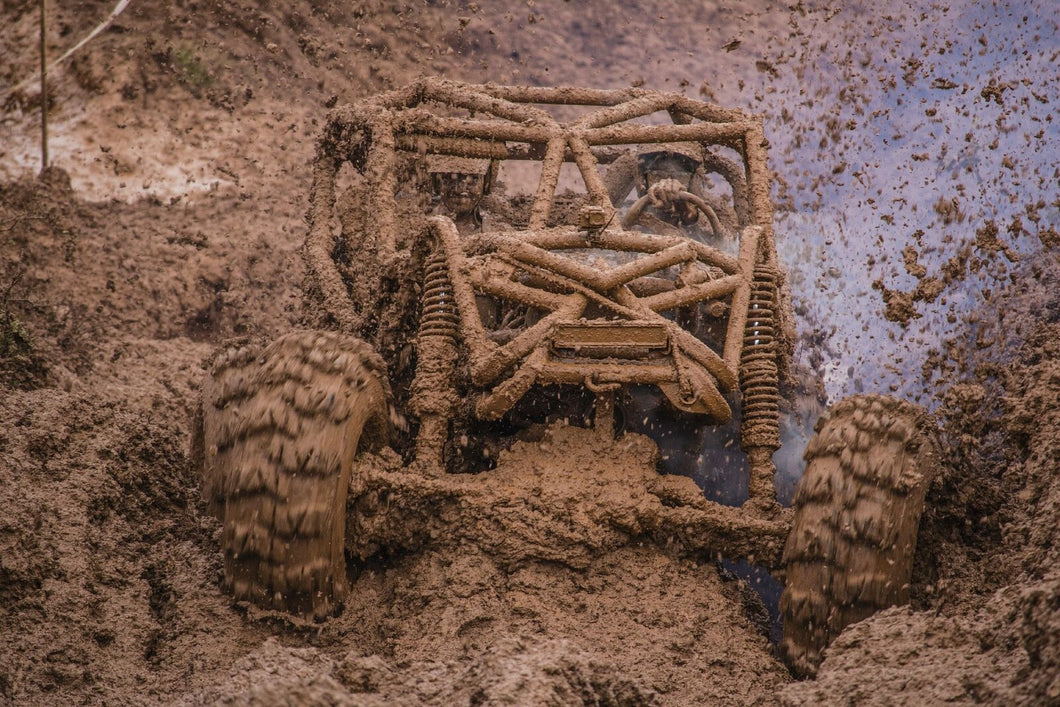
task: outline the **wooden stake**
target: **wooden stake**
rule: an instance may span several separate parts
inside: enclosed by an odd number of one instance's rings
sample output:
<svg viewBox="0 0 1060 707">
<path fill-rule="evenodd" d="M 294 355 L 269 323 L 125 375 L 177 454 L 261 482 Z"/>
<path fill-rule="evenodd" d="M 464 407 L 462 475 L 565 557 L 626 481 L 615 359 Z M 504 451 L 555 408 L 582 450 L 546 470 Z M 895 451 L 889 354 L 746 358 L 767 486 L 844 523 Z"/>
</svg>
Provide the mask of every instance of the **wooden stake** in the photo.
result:
<svg viewBox="0 0 1060 707">
<path fill-rule="evenodd" d="M 48 99 L 47 85 L 46 28 L 46 0 L 40 0 L 40 58 L 41 80 L 41 137 L 42 173 L 47 169 L 49 160 L 48 155 L 48 136 L 47 121 Z"/>
</svg>

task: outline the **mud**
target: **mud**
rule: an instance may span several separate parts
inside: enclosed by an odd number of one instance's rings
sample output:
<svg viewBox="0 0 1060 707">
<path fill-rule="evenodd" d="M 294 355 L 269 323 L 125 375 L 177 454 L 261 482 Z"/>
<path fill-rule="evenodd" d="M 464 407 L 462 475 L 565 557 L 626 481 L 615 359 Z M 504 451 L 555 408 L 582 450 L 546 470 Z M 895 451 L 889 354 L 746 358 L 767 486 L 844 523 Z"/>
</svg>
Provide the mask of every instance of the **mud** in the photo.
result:
<svg viewBox="0 0 1060 707">
<path fill-rule="evenodd" d="M 913 606 L 924 609 L 894 608 L 854 626 L 832 645 L 816 681 L 790 686 L 780 692 L 784 704 L 814 704 L 832 700 L 872 704 L 895 704 L 911 693 L 928 703 L 958 702 L 1056 704 L 1060 701 L 1060 672 L 1056 642 L 1058 590 L 1056 535 L 1060 524 L 1060 487 L 1056 468 L 1059 331 L 1056 314 L 1059 301 L 1051 283 L 1060 275 L 1060 261 L 1048 254 L 1027 264 L 1022 271 L 1033 284 L 1015 286 L 998 295 L 994 323 L 1001 317 L 1022 333 L 1015 341 L 999 339 L 992 346 L 964 351 L 963 366 L 969 381 L 949 388 L 941 412 L 954 458 L 929 496 L 927 515 L 922 523 L 918 564 L 913 577 Z"/>
<path fill-rule="evenodd" d="M 1047 3 L 1025 2 L 1001 9 L 882 3 L 871 7 L 755 4 L 735 9 L 659 1 L 630 7 L 593 3 L 464 4 L 188 3 L 136 2 L 54 76 L 51 109 L 53 170 L 36 180 L 38 95 L 6 91 L 35 71 L 36 2 L 5 2 L 0 11 L 0 174 L 0 352 L 0 701 L 13 704 L 227 702 L 615 704 L 789 703 L 1060 704 L 1058 405 L 1056 122 L 1057 27 Z M 210 353 L 230 335 L 274 338 L 303 320 L 301 243 L 314 143 L 327 107 L 414 80 L 421 73 L 509 83 L 644 86 L 681 91 L 770 116 L 765 128 L 779 185 L 778 244 L 791 273 L 803 360 L 815 361 L 830 394 L 893 388 L 938 406 L 949 460 L 931 488 L 910 589 L 911 603 L 851 626 L 830 648 L 816 680 L 795 684 L 766 642 L 760 601 L 707 558 L 625 541 L 584 551 L 576 568 L 536 557 L 513 570 L 470 542 L 405 553 L 356 569 L 357 603 L 321 625 L 234 605 L 222 589 L 219 527 L 206 510 L 188 456 L 190 416 Z M 48 51 L 56 56 L 105 18 L 113 2 L 55 6 Z M 899 316 L 908 326 L 886 323 L 881 292 L 915 293 Z"/>
</svg>

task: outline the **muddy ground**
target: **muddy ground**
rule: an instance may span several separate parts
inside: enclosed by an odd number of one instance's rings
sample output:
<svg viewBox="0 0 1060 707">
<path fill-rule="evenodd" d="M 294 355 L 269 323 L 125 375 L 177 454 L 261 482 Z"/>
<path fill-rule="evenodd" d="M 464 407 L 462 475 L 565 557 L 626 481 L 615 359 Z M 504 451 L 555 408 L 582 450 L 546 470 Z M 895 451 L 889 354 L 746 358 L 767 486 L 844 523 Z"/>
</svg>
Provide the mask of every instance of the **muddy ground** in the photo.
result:
<svg viewBox="0 0 1060 707">
<path fill-rule="evenodd" d="M 53 168 L 36 177 L 40 90 L 23 82 L 35 72 L 36 2 L 4 0 L 0 18 L 0 508 L 0 701 L 13 704 L 126 703 L 512 704 L 912 703 L 1060 704 L 1060 411 L 1060 277 L 1055 69 L 1060 37 L 1047 2 L 951 9 L 926 3 L 693 5 L 688 3 L 392 3 L 131 1 L 110 27 L 54 72 L 50 106 Z M 206 513 L 188 456 L 189 420 L 210 352 L 232 334 L 274 337 L 302 321 L 300 246 L 313 142 L 326 108 L 424 75 L 533 84 L 640 85 L 681 92 L 764 113 L 777 177 L 778 233 L 792 278 L 803 360 L 817 367 L 833 397 L 858 390 L 892 390 L 936 409 L 949 459 L 930 494 L 913 579 L 913 602 L 852 626 L 834 643 L 816 681 L 796 682 L 775 657 L 760 601 L 710 557 L 684 557 L 650 544 L 609 547 L 577 565 L 540 559 L 513 571 L 479 547 L 463 544 L 364 566 L 345 613 L 320 625 L 233 605 L 221 589 L 218 523 Z M 53 57 L 86 35 L 116 6 L 109 2 L 54 3 L 47 40 Z"/>
</svg>

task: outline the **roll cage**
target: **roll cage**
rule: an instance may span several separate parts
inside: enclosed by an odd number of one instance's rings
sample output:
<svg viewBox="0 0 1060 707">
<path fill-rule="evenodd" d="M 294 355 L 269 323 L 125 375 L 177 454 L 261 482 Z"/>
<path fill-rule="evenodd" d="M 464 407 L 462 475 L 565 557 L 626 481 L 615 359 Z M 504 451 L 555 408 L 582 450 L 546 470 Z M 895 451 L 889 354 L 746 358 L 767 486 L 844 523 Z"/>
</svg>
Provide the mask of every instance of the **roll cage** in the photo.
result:
<svg viewBox="0 0 1060 707">
<path fill-rule="evenodd" d="M 357 256 L 387 271 L 403 261 L 401 224 L 396 198 L 402 154 L 413 157 L 429 154 L 541 162 L 540 175 L 530 203 L 526 227 L 462 235 L 446 216 L 429 217 L 425 231 L 432 251 L 419 275 L 424 289 L 417 341 L 417 387 L 450 389 L 461 350 L 466 353 L 468 381 L 477 394 L 473 412 L 481 419 L 499 419 L 535 384 L 580 384 L 597 394 L 597 427 L 611 409 L 614 389 L 629 384 L 656 384 L 677 408 L 724 422 L 732 415 L 725 394 L 742 391 L 742 443 L 760 468 L 777 448 L 778 356 L 784 355 L 776 343 L 777 266 L 762 120 L 680 95 L 635 88 L 617 90 L 472 85 L 441 79 L 423 79 L 409 86 L 331 111 L 315 161 L 306 254 L 327 310 L 340 327 L 362 335 L 364 322 L 334 266 L 333 216 L 339 167 L 348 162 L 363 177 L 366 220 L 355 236 Z M 617 161 L 632 148 L 688 142 L 703 148 L 704 166 L 727 181 L 739 229 L 739 248 L 735 257 L 696 239 L 625 230 L 618 223 L 601 167 Z M 484 297 L 535 311 L 535 317 L 506 340 L 497 340 L 483 319 L 480 303 Z M 709 343 L 680 325 L 675 313 L 721 301 L 727 310 L 723 341 Z M 574 163 L 585 187 L 580 218 L 552 227 L 562 164 Z M 415 410 L 422 419 L 418 448 L 438 458 L 453 405 L 449 404 Z M 622 254 L 620 262 L 589 263 L 570 254 L 605 250 Z M 716 147 L 738 154 L 738 161 L 717 154 Z"/>
</svg>

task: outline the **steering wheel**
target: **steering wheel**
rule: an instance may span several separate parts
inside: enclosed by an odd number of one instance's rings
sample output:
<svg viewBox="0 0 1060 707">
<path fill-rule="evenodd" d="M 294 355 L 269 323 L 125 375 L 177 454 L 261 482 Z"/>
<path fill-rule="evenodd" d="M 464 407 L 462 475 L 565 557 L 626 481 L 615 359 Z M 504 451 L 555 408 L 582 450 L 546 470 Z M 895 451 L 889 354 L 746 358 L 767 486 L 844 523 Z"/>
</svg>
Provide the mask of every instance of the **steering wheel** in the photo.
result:
<svg viewBox="0 0 1060 707">
<path fill-rule="evenodd" d="M 699 197 L 687 191 L 681 191 L 676 194 L 676 198 L 682 201 L 689 202 L 696 206 L 699 211 L 705 215 L 710 223 L 714 238 L 723 238 L 722 226 L 716 212 Z M 623 228 L 627 229 L 633 226 L 640 217 L 647 206 L 652 200 L 651 193 L 647 193 L 638 199 L 622 219 L 621 224 Z"/>
</svg>

